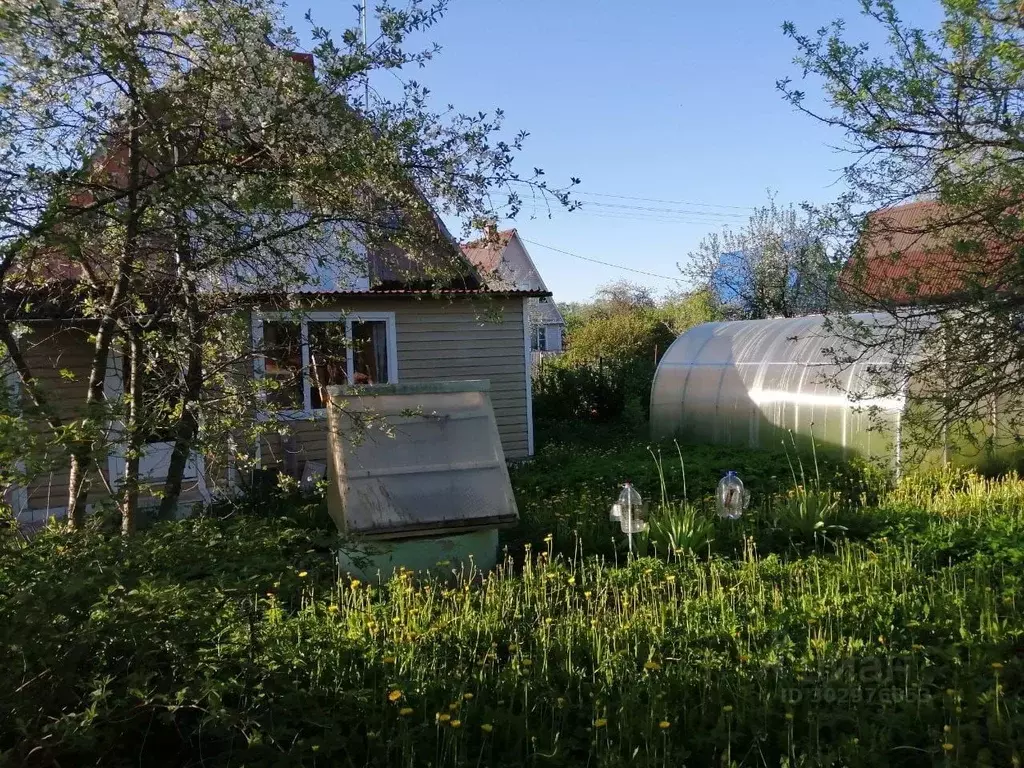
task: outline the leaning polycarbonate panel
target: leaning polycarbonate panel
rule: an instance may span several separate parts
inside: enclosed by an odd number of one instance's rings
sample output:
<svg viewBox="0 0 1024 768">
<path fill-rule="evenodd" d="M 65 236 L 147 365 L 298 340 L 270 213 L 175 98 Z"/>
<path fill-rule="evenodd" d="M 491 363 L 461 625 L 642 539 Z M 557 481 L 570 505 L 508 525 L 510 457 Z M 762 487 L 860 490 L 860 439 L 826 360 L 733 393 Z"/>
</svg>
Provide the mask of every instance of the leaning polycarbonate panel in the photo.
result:
<svg viewBox="0 0 1024 768">
<path fill-rule="evenodd" d="M 820 446 L 830 445 L 863 456 L 898 456 L 899 425 L 905 399 L 893 395 L 894 383 L 879 379 L 893 368 L 888 344 L 874 350 L 850 349 L 822 315 L 796 318 L 710 323 L 696 327 L 679 337 L 665 353 L 656 373 L 651 394 L 651 426 L 654 439 L 677 436 L 685 439 L 768 447 L 795 439 L 798 444 L 813 440 Z M 891 317 L 882 314 L 862 314 L 851 319 L 876 333 L 893 326 Z M 841 362 L 845 349 L 857 362 Z"/>
</svg>

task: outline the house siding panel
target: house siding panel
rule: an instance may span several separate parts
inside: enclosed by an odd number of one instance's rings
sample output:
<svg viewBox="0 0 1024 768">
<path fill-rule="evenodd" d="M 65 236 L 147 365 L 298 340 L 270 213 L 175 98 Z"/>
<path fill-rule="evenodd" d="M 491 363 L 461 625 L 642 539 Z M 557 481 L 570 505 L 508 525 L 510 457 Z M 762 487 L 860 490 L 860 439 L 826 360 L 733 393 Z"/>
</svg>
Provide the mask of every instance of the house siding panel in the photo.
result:
<svg viewBox="0 0 1024 768">
<path fill-rule="evenodd" d="M 318 310 L 391 312 L 395 314 L 399 381 L 403 383 L 448 380 L 487 379 L 491 386 L 490 395 L 506 459 L 518 459 L 528 456 L 528 433 L 522 299 L 439 299 L 360 301 L 357 306 L 333 305 L 317 306 Z M 281 468 L 291 465 L 300 472 L 305 461 L 325 462 L 327 447 L 326 421 L 305 419 L 289 422 L 291 441 L 276 435 L 264 441 L 262 448 L 264 465 Z"/>
</svg>

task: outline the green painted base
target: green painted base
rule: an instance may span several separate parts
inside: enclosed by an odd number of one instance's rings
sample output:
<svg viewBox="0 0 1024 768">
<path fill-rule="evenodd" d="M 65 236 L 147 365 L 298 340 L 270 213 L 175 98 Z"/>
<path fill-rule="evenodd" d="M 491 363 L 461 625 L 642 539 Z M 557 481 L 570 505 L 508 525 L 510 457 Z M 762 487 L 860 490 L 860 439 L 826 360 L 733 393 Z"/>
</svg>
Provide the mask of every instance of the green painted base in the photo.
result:
<svg viewBox="0 0 1024 768">
<path fill-rule="evenodd" d="M 376 541 L 362 540 L 357 544 L 340 549 L 338 555 L 340 570 L 364 581 L 388 581 L 397 569 L 403 568 L 420 573 L 428 571 L 436 575 L 449 576 L 460 573 L 488 571 L 496 566 L 498 555 L 498 529 L 488 529 L 471 533 L 438 538 L 424 538 Z"/>
</svg>

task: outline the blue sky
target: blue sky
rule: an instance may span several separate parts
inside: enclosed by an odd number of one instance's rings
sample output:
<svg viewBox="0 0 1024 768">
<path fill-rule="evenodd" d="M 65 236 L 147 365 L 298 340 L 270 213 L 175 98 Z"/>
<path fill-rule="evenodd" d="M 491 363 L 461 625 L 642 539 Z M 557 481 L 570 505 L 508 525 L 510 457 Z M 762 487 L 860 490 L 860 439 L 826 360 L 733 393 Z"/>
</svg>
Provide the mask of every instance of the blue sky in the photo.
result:
<svg viewBox="0 0 1024 768">
<path fill-rule="evenodd" d="M 578 175 L 583 211 L 526 213 L 501 225 L 517 227 L 557 301 L 586 300 L 600 284 L 624 277 L 663 291 L 680 286 L 678 266 L 707 232 L 741 222 L 749 208 L 766 202 L 768 188 L 776 191 L 779 202 L 826 202 L 841 193 L 840 170 L 849 157 L 835 151 L 843 136 L 792 110 L 774 88 L 777 78 L 800 75 L 792 61 L 796 49 L 780 30 L 786 19 L 808 33 L 836 18 L 847 19 L 849 37 L 880 44 L 877 28 L 859 16 L 857 0 L 724 0 L 647 0 L 630 4 L 601 0 L 453 0 L 447 15 L 428 35 L 444 49 L 426 68 L 408 74 L 431 88 L 439 106 L 450 102 L 463 112 L 504 108 L 510 134 L 521 128 L 531 133 L 520 159 L 520 171 L 542 166 L 552 184 Z M 355 0 L 294 0 L 289 13 L 301 34 L 305 9 L 310 8 L 317 22 L 337 31 L 356 22 Z M 904 18 L 928 28 L 940 18 L 935 0 L 897 0 Z M 654 277 L 586 262 L 533 243 L 659 275 Z M 818 86 L 810 81 L 805 89 L 813 96 Z"/>
</svg>

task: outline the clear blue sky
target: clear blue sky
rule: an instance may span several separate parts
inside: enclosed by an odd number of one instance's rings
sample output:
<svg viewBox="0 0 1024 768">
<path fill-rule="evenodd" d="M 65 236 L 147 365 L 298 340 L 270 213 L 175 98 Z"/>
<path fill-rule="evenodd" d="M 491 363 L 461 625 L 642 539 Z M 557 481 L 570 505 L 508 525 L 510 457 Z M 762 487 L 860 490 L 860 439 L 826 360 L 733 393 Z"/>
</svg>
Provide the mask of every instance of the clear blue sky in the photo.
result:
<svg viewBox="0 0 1024 768">
<path fill-rule="evenodd" d="M 840 193 L 840 169 L 849 158 L 833 150 L 843 136 L 792 110 L 775 90 L 776 79 L 800 75 L 792 61 L 796 49 L 780 30 L 786 19 L 808 34 L 834 18 L 846 18 L 850 37 L 880 44 L 878 29 L 858 15 L 858 0 L 721 0 L 714 2 L 659 0 L 629 3 L 596 0 L 453 0 L 448 14 L 428 35 L 444 49 L 428 67 L 408 74 L 431 88 L 439 105 L 451 102 L 462 112 L 504 108 L 510 133 L 523 128 L 531 133 L 520 159 L 520 171 L 542 166 L 552 184 L 580 176 L 581 212 L 525 213 L 502 226 L 516 226 L 526 239 L 584 256 L 672 278 L 703 235 L 728 223 L 742 223 L 745 211 L 766 201 L 768 188 L 776 191 L 779 202 L 826 202 Z M 624 277 L 664 291 L 680 284 L 594 264 L 529 243 L 530 253 L 558 301 L 586 300 L 603 283 Z M 318 23 L 337 31 L 356 22 L 355 0 L 293 0 L 290 13 L 300 34 L 306 26 L 301 15 L 310 7 Z M 932 28 L 940 16 L 935 0 L 899 0 L 898 6 L 906 20 Z M 605 195 L 680 201 L 672 204 L 625 199 Z M 671 213 L 610 206 L 671 209 Z M 811 81 L 806 88 L 813 95 L 818 87 Z"/>
</svg>

